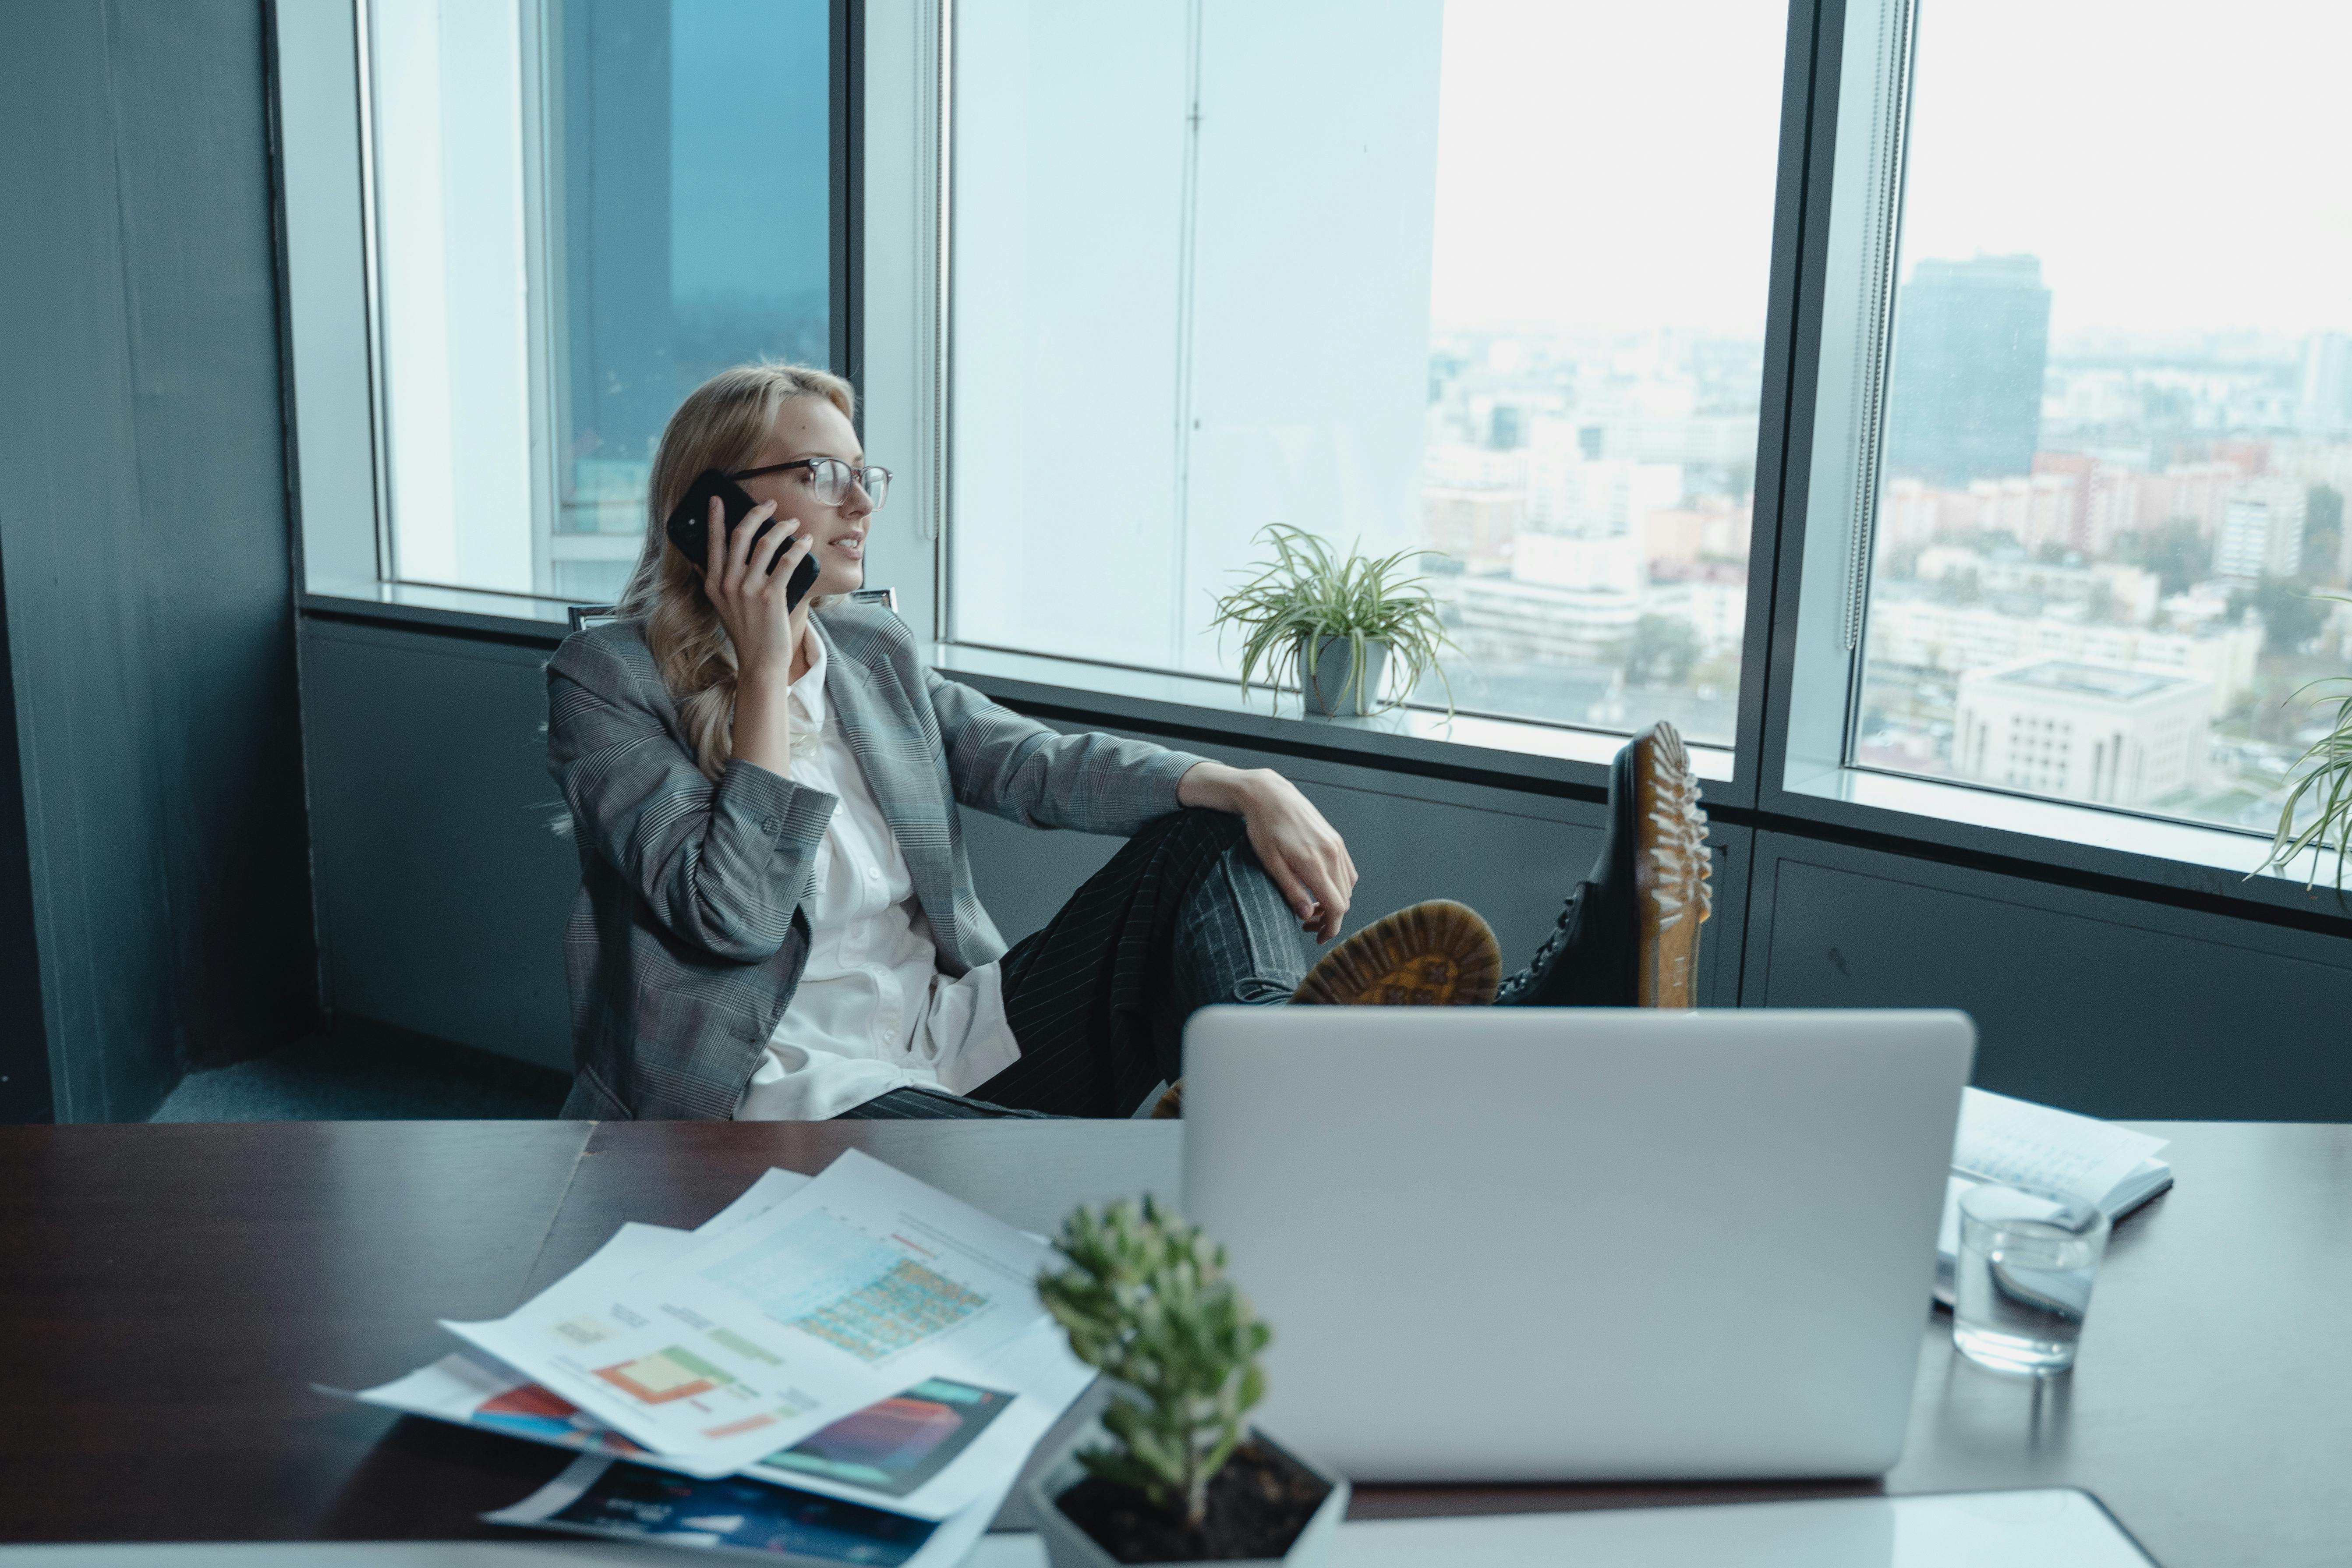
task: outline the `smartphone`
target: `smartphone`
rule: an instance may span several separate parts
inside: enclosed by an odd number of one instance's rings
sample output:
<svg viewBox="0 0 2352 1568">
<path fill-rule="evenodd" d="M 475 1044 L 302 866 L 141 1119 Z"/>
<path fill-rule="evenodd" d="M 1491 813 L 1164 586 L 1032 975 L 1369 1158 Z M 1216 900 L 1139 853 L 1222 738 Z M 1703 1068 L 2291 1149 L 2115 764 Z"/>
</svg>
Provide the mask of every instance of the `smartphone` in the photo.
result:
<svg viewBox="0 0 2352 1568">
<path fill-rule="evenodd" d="M 721 502 L 726 527 L 730 532 L 759 503 L 720 470 L 708 469 L 700 474 L 666 521 L 667 537 L 698 570 L 708 567 L 709 506 L 714 498 Z M 787 609 L 796 608 L 813 587 L 821 571 L 811 553 L 803 557 L 787 585 Z M 760 525 L 753 538 L 762 537 L 779 521 L 772 516 Z M 777 563 L 772 562 L 768 569 L 772 575 Z"/>
</svg>

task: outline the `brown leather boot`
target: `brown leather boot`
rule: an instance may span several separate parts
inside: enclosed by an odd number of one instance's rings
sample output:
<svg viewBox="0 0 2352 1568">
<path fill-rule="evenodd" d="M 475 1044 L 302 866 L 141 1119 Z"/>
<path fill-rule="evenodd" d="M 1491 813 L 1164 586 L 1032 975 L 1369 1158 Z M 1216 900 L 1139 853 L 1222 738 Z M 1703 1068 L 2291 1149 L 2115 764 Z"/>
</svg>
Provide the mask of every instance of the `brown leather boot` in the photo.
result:
<svg viewBox="0 0 2352 1568">
<path fill-rule="evenodd" d="M 1637 837 L 1637 1006 L 1685 1009 L 1695 1005 L 1701 926 L 1711 916 L 1711 858 L 1706 845 L 1707 818 L 1699 807 L 1700 789 L 1679 736 L 1669 723 L 1654 725 L 1652 765 L 1635 767 Z"/>
<path fill-rule="evenodd" d="M 1492 1002 L 1501 976 L 1499 946 L 1486 921 L 1467 907 L 1453 900 L 1433 899 L 1394 911 L 1345 939 L 1317 963 L 1293 994 L 1293 1004 L 1415 1005 L 1485 1005 Z"/>
<path fill-rule="evenodd" d="M 1700 925 L 1710 913 L 1706 819 L 1686 751 L 1673 725 L 1661 721 L 1640 732 L 1622 749 L 1612 763 L 1603 846 L 1592 869 L 1570 895 L 1559 921 L 1528 968 L 1503 982 L 1496 1001 L 1505 1005 L 1688 1007 L 1694 1003 Z"/>
<path fill-rule="evenodd" d="M 1316 963 L 1294 994 L 1292 1004 L 1371 1005 L 1484 1005 L 1493 1002 L 1500 978 L 1500 947 L 1484 919 L 1458 901 L 1440 900 L 1422 902 L 1393 912 L 1346 938 Z M 1153 1120 L 1181 1118 L 1182 1082 L 1180 1079 L 1164 1091 L 1151 1112 Z"/>
</svg>

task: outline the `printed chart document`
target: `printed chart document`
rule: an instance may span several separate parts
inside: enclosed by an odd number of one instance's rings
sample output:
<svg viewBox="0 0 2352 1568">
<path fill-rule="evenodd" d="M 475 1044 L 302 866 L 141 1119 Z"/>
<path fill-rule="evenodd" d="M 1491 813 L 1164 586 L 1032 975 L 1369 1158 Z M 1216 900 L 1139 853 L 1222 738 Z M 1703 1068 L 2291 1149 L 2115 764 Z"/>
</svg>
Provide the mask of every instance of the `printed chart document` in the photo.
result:
<svg viewBox="0 0 2352 1568">
<path fill-rule="evenodd" d="M 1036 1444 L 1092 1380 L 1093 1372 L 1070 1355 L 1058 1328 L 1048 1324 L 1007 1345 L 990 1361 L 991 1387 L 931 1378 L 865 1407 L 740 1472 L 746 1476 L 930 1520 L 947 1519 L 1019 1470 Z M 651 1452 L 579 1411 L 578 1407 L 477 1352 L 461 1352 L 356 1397 L 366 1403 L 572 1450 L 697 1474 L 696 1469 Z"/>
<path fill-rule="evenodd" d="M 1010 1489 L 1010 1476 L 970 1507 L 945 1521 L 926 1521 L 745 1478 L 696 1479 L 624 1461 L 584 1456 L 545 1487 L 509 1508 L 481 1516 L 488 1522 L 764 1558 L 771 1562 L 859 1564 L 877 1568 L 948 1568 L 965 1560 Z"/>
<path fill-rule="evenodd" d="M 1970 1186 L 1987 1182 L 2055 1191 L 2104 1209 L 2115 1220 L 2171 1185 L 2171 1167 L 2156 1157 L 2168 1142 L 2094 1119 L 1969 1088 L 1964 1093 L 1938 1241 L 1937 1300 L 1951 1303 L 1958 1247 L 1959 1198 Z"/>
<path fill-rule="evenodd" d="M 814 1178 L 803 1173 L 772 1167 L 718 1214 L 690 1233 L 695 1238 L 708 1240 L 721 1235 L 761 1215 L 807 1186 Z"/>
<path fill-rule="evenodd" d="M 744 1469 L 744 1474 L 853 1501 L 887 1507 L 925 1519 L 946 1519 L 1020 1467 L 1032 1448 L 1093 1380 L 1094 1372 L 1071 1354 L 1060 1329 L 1048 1321 L 992 1353 L 982 1384 L 933 1378 L 905 1387 Z M 654 1454 L 547 1389 L 479 1352 L 463 1351 L 356 1396 L 368 1404 L 573 1450 L 706 1475 L 719 1474 L 700 1462 Z M 761 1215 L 814 1180 L 797 1173 L 772 1169 L 719 1214 L 691 1233 L 642 1224 L 626 1224 L 598 1252 L 522 1309 L 593 1308 L 615 1287 Z"/>
<path fill-rule="evenodd" d="M 646 1447 L 709 1473 L 732 1471 L 791 1446 L 864 1407 L 932 1378 L 984 1387 L 992 1353 L 1048 1320 L 1034 1288 L 1047 1246 L 855 1150 L 773 1206 L 693 1246 L 660 1268 L 600 1289 L 593 1304 L 552 1291 L 502 1321 L 444 1325 L 473 1345 Z"/>
<path fill-rule="evenodd" d="M 1061 1327 L 1047 1321 L 994 1352 L 973 1382 L 932 1377 L 876 1403 L 761 1460 L 745 1474 L 845 1499 L 875 1502 L 932 1518 L 946 1518 L 1018 1473 L 1041 1439 L 1095 1380 L 1094 1371 L 1072 1355 Z"/>
</svg>

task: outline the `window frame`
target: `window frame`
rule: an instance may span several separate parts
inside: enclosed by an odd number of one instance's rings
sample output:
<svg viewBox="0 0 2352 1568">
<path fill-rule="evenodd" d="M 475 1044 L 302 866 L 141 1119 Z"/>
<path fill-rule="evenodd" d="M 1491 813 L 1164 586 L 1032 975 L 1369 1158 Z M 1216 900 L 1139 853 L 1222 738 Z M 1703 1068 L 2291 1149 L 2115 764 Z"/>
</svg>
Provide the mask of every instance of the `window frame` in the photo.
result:
<svg viewBox="0 0 2352 1568">
<path fill-rule="evenodd" d="M 482 630 L 567 626 L 571 596 L 412 580 L 398 574 L 388 482 L 369 58 L 367 0 L 265 0 L 268 79 L 292 549 L 299 605 L 333 615 L 373 605 L 394 619 Z M 827 0 L 829 352 L 863 402 L 865 0 Z M 522 84 L 526 255 L 541 305 L 529 314 L 531 425 L 543 461 L 533 476 L 532 555 L 537 576 L 550 560 L 558 482 L 548 430 L 553 418 L 554 325 L 550 312 L 542 69 L 530 68 Z M 521 47 L 528 59 L 542 57 L 547 0 L 521 0 Z"/>
<path fill-rule="evenodd" d="M 1849 371 L 1860 322 L 1889 313 L 1861 287 L 1866 246 L 1883 242 L 1882 292 L 1890 296 L 1901 193 L 1901 115 L 1874 141 L 1866 105 L 1895 69 L 1906 95 L 1917 0 L 1790 0 L 1786 28 L 1745 628 L 1734 745 L 1696 749 L 1710 812 L 1740 827 L 1790 831 L 2323 930 L 2352 931 L 2352 907 L 2334 894 L 2335 860 L 2259 874 L 2267 843 L 2246 833 L 1857 767 L 1849 759 L 1867 625 L 1844 647 L 1844 618 L 1869 606 L 1866 580 L 1854 601 L 1857 542 L 1851 440 L 1828 435 L 1858 390 Z M 858 389 L 866 445 L 898 471 L 892 529 L 877 533 L 869 573 L 891 587 L 941 670 L 1020 709 L 1063 721 L 1145 729 L 1202 746 L 1217 743 L 1591 800 L 1604 798 L 1617 733 L 1543 724 L 1409 712 L 1366 720 L 1327 720 L 1241 697 L 1230 682 L 948 642 L 948 478 L 953 460 L 947 356 L 953 239 L 953 0 L 829 0 L 834 27 L 834 351 Z M 564 599 L 402 584 L 381 575 L 374 383 L 362 226 L 358 22 L 365 0 L 268 0 L 290 510 L 301 610 L 318 617 L 381 619 L 551 647 L 565 633 Z M 1899 54 L 1884 46 L 1891 18 L 1901 19 Z"/>
<path fill-rule="evenodd" d="M 2123 809 L 2074 805 L 1989 786 L 1911 777 L 1851 762 L 1867 638 L 1869 552 L 1878 496 L 1874 454 L 1883 406 L 1918 0 L 1817 0 L 1810 64 L 1811 84 L 1788 402 L 1788 458 L 1770 543 L 1775 580 L 1769 676 L 1758 715 L 1757 819 L 1977 863 L 2001 862 L 2045 880 L 2056 876 L 2145 891 L 2157 887 L 2189 901 L 2245 912 L 2247 906 L 2339 929 L 2352 923 L 2352 909 L 2334 892 L 2337 856 L 2263 871 L 2269 842 L 2252 834 Z M 1866 390 L 1823 370 L 1853 362 L 1855 349 L 1874 350 L 1880 382 Z M 1895 85 L 1902 113 L 1875 130 L 1861 105 L 1880 103 Z M 1833 430 L 1864 392 L 1872 406 L 1870 429 Z M 1883 334 L 1874 346 L 1859 342 L 1864 330 Z"/>
<path fill-rule="evenodd" d="M 1334 761 L 1383 760 L 1402 770 L 1555 785 L 1588 798 L 1605 798 L 1612 759 L 1626 740 L 1624 732 L 1490 715 L 1463 715 L 1449 724 L 1441 712 L 1412 708 L 1370 719 L 1310 717 L 1295 689 L 1244 701 L 1231 680 L 956 640 L 950 636 L 951 579 L 946 537 L 955 525 L 941 504 L 930 633 L 935 664 L 995 694 L 1072 718 L 1090 713 L 1206 739 L 1215 735 Z M 1782 87 L 1746 605 L 1733 745 L 1689 744 L 1712 810 L 1735 819 L 1756 806 L 1766 664 L 1771 644 L 1772 537 L 1767 498 L 1775 495 L 1787 436 L 1789 334 L 1797 283 L 1794 220 L 1801 209 L 1800 169 L 1808 126 L 1806 86 L 1816 21 L 1813 0 L 1789 0 L 1782 60 Z M 942 81 L 940 223 L 949 237 L 940 267 L 940 297 L 950 298 L 953 224 L 952 119 L 948 100 L 953 78 L 953 0 L 927 0 L 942 17 L 932 45 Z M 952 470 L 954 422 L 944 386 L 953 335 L 941 303 L 938 418 L 942 427 L 942 496 Z"/>
</svg>

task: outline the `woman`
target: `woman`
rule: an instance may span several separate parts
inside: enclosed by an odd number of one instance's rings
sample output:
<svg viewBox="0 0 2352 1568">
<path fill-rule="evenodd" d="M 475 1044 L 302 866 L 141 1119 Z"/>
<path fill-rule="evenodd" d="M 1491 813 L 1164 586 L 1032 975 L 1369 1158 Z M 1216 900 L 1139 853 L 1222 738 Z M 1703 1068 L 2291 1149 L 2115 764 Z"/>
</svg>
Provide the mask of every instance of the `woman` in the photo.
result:
<svg viewBox="0 0 2352 1568">
<path fill-rule="evenodd" d="M 1344 843 L 1285 778 L 1101 734 L 1060 735 L 925 668 L 895 615 L 840 598 L 863 584 L 865 545 L 889 476 L 865 465 L 846 383 L 805 367 L 752 366 L 723 372 L 686 398 L 663 434 L 652 475 L 648 534 L 615 623 L 572 636 L 550 663 L 550 759 L 574 822 L 584 877 L 567 934 L 578 1072 L 565 1116 L 776 1119 L 1131 1114 L 1158 1084 L 1179 1078 L 1181 1021 L 1200 1005 L 1288 1000 L 1304 969 L 1291 921 L 1322 942 L 1338 934 L 1358 877 Z M 1029 825 L 1132 837 L 1045 928 L 1009 952 L 975 896 L 957 817 L 958 802 Z M 700 472 L 730 473 L 761 504 L 729 535 L 714 502 L 708 566 L 698 571 L 664 538 L 666 516 Z M 784 587 L 805 555 L 820 567 L 810 598 L 788 614 Z"/>
</svg>

